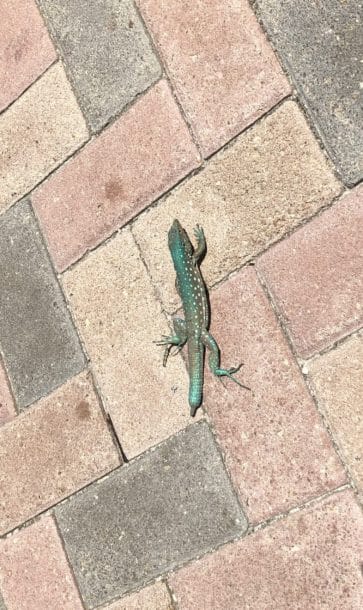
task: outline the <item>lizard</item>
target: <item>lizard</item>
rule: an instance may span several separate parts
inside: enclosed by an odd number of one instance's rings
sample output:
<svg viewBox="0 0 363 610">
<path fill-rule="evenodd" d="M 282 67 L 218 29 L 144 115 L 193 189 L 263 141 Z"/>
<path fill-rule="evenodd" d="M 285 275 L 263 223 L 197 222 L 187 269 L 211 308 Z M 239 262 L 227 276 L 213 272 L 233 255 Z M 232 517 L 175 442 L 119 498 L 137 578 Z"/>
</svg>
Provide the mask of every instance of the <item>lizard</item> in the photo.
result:
<svg viewBox="0 0 363 610">
<path fill-rule="evenodd" d="M 161 340 L 154 342 L 165 347 L 163 363 L 165 367 L 171 350 L 175 345 L 177 354 L 187 342 L 188 350 L 189 386 L 189 397 L 190 413 L 193 418 L 202 401 L 204 357 L 206 347 L 209 351 L 209 366 L 212 373 L 218 377 L 226 376 L 245 389 L 251 389 L 239 382 L 233 375 L 238 372 L 242 365 L 225 369 L 220 367 L 220 349 L 214 337 L 209 333 L 210 311 L 207 290 L 200 269 L 200 264 L 206 252 L 206 241 L 203 229 L 198 224 L 194 230 L 194 234 L 197 242 L 197 248 L 193 247 L 187 233 L 178 220 L 175 219 L 168 233 L 168 243 L 176 274 L 176 289 L 181 299 L 185 318 L 184 320 L 178 317 L 173 319 L 174 335 L 168 336 L 163 334 Z"/>
</svg>

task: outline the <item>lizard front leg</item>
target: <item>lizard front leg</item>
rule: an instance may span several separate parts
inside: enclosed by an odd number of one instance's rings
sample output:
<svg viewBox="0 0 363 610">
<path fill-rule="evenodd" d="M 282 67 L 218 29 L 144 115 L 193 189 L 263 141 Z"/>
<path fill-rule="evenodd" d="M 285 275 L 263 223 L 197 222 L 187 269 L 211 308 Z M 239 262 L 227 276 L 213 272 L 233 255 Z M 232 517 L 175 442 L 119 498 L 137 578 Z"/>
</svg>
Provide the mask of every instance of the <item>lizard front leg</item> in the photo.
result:
<svg viewBox="0 0 363 610">
<path fill-rule="evenodd" d="M 228 369 L 220 368 L 220 351 L 219 347 L 217 343 L 211 334 L 204 330 L 201 335 L 201 340 L 205 346 L 210 352 L 208 360 L 210 369 L 213 374 L 219 377 L 226 376 L 231 379 L 241 387 L 250 390 L 250 388 L 240 383 L 233 375 L 235 373 L 241 368 L 242 364 L 236 367 L 232 367 Z"/>
<path fill-rule="evenodd" d="M 197 247 L 193 254 L 193 258 L 194 264 L 199 264 L 203 258 L 206 252 L 206 242 L 204 233 L 203 228 L 198 225 L 197 225 L 195 229 L 194 230 L 194 234 L 196 238 L 197 242 Z"/>
<path fill-rule="evenodd" d="M 179 352 L 185 344 L 187 340 L 187 334 L 185 321 L 180 318 L 173 318 L 173 324 L 175 335 L 168 336 L 164 335 L 162 339 L 154 342 L 158 345 L 165 345 L 166 347 L 164 352 L 163 363 L 164 368 L 167 362 L 168 357 L 173 346 L 175 346 L 178 348 L 175 354 Z"/>
</svg>

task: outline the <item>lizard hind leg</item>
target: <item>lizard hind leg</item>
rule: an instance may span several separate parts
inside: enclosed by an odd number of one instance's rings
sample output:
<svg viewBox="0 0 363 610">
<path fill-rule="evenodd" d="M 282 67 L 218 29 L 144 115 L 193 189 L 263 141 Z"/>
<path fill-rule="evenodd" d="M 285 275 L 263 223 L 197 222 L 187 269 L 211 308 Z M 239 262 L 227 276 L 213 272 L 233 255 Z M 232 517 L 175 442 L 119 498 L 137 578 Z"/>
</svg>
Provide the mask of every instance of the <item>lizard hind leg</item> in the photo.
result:
<svg viewBox="0 0 363 610">
<path fill-rule="evenodd" d="M 208 360 L 210 369 L 215 376 L 220 377 L 226 376 L 227 377 L 243 388 L 250 390 L 248 386 L 244 385 L 237 380 L 233 375 L 241 369 L 242 363 L 236 367 L 232 367 L 225 369 L 220 367 L 220 351 L 217 343 L 210 333 L 203 331 L 201 338 L 205 346 L 210 352 Z"/>
</svg>

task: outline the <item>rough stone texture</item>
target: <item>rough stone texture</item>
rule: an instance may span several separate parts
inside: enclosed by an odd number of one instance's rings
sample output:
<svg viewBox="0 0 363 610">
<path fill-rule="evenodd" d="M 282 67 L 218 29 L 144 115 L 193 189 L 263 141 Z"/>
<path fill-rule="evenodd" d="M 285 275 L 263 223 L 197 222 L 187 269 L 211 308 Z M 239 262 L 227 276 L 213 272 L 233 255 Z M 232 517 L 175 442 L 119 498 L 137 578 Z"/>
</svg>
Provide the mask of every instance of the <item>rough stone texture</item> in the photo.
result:
<svg viewBox="0 0 363 610">
<path fill-rule="evenodd" d="M 6 206 L 17 200 L 30 190 L 52 170 L 83 143 L 88 137 L 86 126 L 61 64 L 59 63 L 52 67 L 17 100 L 0 118 L 1 163 L 0 184 L 0 212 Z"/>
<path fill-rule="evenodd" d="M 81 601 L 62 547 L 53 519 L 47 516 L 26 528 L 18 531 L 7 539 L 0 541 L 0 580 L 8 610 L 82 610 L 83 606 Z"/>
<path fill-rule="evenodd" d="M 188 379 L 181 357 L 170 358 L 166 369 L 162 365 L 162 349 L 151 342 L 170 332 L 129 229 L 124 229 L 118 236 L 97 250 L 62 277 L 78 326 L 86 345 L 96 377 L 124 451 L 129 459 L 191 423 L 187 398 Z"/>
<path fill-rule="evenodd" d="M 358 182 L 363 176 L 363 107 L 361 101 L 362 74 L 361 59 L 363 47 L 362 7 L 360 2 L 345 2 L 341 0 L 331 0 L 327 2 L 316 2 L 316 0 L 283 0 L 257 0 L 263 21 L 296 85 L 301 97 L 318 129 L 331 156 L 344 179 L 349 183 Z"/>
<path fill-rule="evenodd" d="M 159 582 L 153 585 L 143 589 L 139 592 L 123 598 L 113 604 L 104 607 L 104 610 L 173 610 L 169 594 L 166 587 L 163 583 Z"/>
<path fill-rule="evenodd" d="M 344 197 L 330 209 L 263 255 L 258 263 L 258 268 L 264 277 L 283 318 L 298 354 L 305 358 L 322 349 L 361 326 L 363 322 L 363 258 L 359 254 L 363 252 L 363 184 Z"/>
<path fill-rule="evenodd" d="M 1 2 L 0 36 L 0 110 L 4 109 L 26 89 L 56 58 L 56 54 L 35 2 L 31 0 L 18 0 L 14 2 Z"/>
<path fill-rule="evenodd" d="M 215 282 L 259 252 L 332 199 L 339 191 L 339 185 L 328 168 L 326 162 L 301 113 L 295 103 L 287 102 L 279 109 L 239 138 L 234 145 L 216 156 L 203 171 L 178 188 L 160 205 L 147 211 L 135 222 L 134 232 L 152 276 L 168 310 L 174 311 L 179 301 L 176 297 L 174 281 L 175 276 L 167 245 L 167 231 L 176 216 L 189 231 L 198 223 L 204 227 L 208 245 L 208 254 L 202 266 L 208 285 Z"/>
<path fill-rule="evenodd" d="M 281 610 L 301 609 L 318 610 L 328 607 L 332 610 L 359 610 L 363 604 L 363 584 L 361 570 L 363 555 L 363 518 L 351 492 L 347 491 L 328 498 L 323 502 L 291 515 L 261 530 L 234 544 L 229 545 L 184 568 L 169 579 L 176 596 L 179 610 L 226 610 L 242 610 L 270 610 L 275 607 Z"/>
<path fill-rule="evenodd" d="M 359 488 L 363 500 L 363 414 L 362 410 L 363 400 L 363 336 L 357 336 L 351 338 L 341 345 L 337 349 L 325 354 L 308 364 L 309 376 L 313 383 L 319 404 L 324 411 L 334 436 L 342 450 L 343 456 Z"/>
<path fill-rule="evenodd" d="M 0 357 L 0 425 L 4 424 L 15 416 L 16 412 L 14 403 L 13 398 L 11 393 L 7 376 L 5 369 L 2 362 Z"/>
<path fill-rule="evenodd" d="M 137 0 L 143 15 L 154 36 L 180 102 L 198 139 L 204 156 L 208 156 L 264 113 L 290 92 L 290 87 L 247 1 L 222 3 L 218 0 L 210 0 L 206 3 L 201 0 L 170 0 L 164 3 L 157 0 Z"/>
<path fill-rule="evenodd" d="M 116 467 L 119 463 L 118 454 L 110 435 L 91 383 L 87 375 L 81 374 L 35 405 L 31 409 L 0 429 L 0 533 L 6 532 Z"/>
<path fill-rule="evenodd" d="M 7 369 L 18 406 L 25 407 L 43 395 L 48 393 L 84 367 L 84 358 L 79 341 L 43 243 L 32 212 L 27 202 L 21 202 L 0 217 L 0 341 Z"/>
<path fill-rule="evenodd" d="M 253 391 L 249 392 L 227 380 L 224 392 L 218 379 L 212 379 L 210 374 L 206 375 L 205 388 L 205 406 L 214 423 L 219 441 L 226 455 L 226 463 L 249 518 L 255 523 L 280 513 L 346 482 L 346 476 L 303 380 L 284 338 L 272 309 L 257 280 L 254 269 L 249 267 L 211 293 L 212 317 L 212 333 L 221 347 L 223 365 L 234 366 L 243 360 L 244 366 L 236 376 Z"/>
<path fill-rule="evenodd" d="M 58 269 L 62 270 L 132 217 L 199 164 L 199 156 L 166 82 L 160 81 L 110 128 L 81 151 L 79 155 L 60 169 L 35 194 L 32 200 L 46 236 L 52 256 Z"/>
<path fill-rule="evenodd" d="M 124 467 L 56 509 L 57 519 L 84 601 L 91 606 L 103 603 L 182 563 L 210 549 L 243 533 L 247 526 L 244 516 L 239 507 L 207 423 L 200 423 L 192 426 L 145 455 Z"/>
<path fill-rule="evenodd" d="M 1 592 L 0 593 L 0 610 L 7 610 L 4 604 L 3 598 Z"/>
<path fill-rule="evenodd" d="M 160 75 L 161 70 L 157 59 L 153 52 L 142 24 L 131 0 L 92 0 L 63 0 L 59 3 L 52 0 L 39 0 L 40 5 L 65 59 L 69 73 L 85 114 L 91 127 L 94 131 L 99 129 L 137 95 L 153 83 Z"/>
</svg>

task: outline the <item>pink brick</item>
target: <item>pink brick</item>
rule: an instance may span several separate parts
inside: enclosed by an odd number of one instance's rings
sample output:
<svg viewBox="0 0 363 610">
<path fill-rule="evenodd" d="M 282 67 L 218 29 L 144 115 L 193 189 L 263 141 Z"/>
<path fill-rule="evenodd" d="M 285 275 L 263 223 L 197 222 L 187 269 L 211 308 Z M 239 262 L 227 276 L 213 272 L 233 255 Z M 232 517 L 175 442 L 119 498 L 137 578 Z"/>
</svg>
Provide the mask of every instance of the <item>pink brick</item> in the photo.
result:
<svg viewBox="0 0 363 610">
<path fill-rule="evenodd" d="M 357 486 L 363 502 L 363 367 L 363 334 L 359 335 L 354 335 L 334 349 L 310 361 L 307 365 L 309 377 L 313 386 L 316 398 L 329 424 L 332 433 L 340 448 L 342 457 L 348 467 Z"/>
<path fill-rule="evenodd" d="M 119 463 L 118 453 L 113 443 L 88 375 L 84 373 L 74 378 L 47 397 L 40 400 L 25 412 L 0 429 L 0 533 L 6 532 L 116 467 Z"/>
<path fill-rule="evenodd" d="M 363 184 L 353 190 L 331 208 L 263 255 L 258 264 L 258 268 L 263 275 L 283 316 L 285 323 L 298 354 L 305 358 L 325 348 L 362 325 L 363 321 L 363 258 L 361 254 L 363 250 Z"/>
<path fill-rule="evenodd" d="M 15 533 L 6 539 L 0 542 L 0 579 L 3 595 L 7 610 L 79 610 L 83 609 L 71 571 L 66 559 L 53 519 L 48 516 L 30 526 Z"/>
<path fill-rule="evenodd" d="M 0 110 L 4 109 L 15 99 L 56 59 L 56 54 L 35 2 L 31 0 L 18 0 L 11 2 L 1 2 L 0 34 Z"/>
<path fill-rule="evenodd" d="M 204 157 L 209 155 L 267 111 L 290 92 L 290 88 L 247 0 L 224 2 L 217 0 L 171 0 L 164 2 L 157 0 L 137 0 L 144 18 L 152 33 L 166 66 L 177 95 L 200 144 Z"/>
<path fill-rule="evenodd" d="M 199 164 L 199 156 L 166 82 L 162 81 L 144 96 L 112 126 L 49 179 L 34 195 L 33 202 L 57 268 L 63 270 L 129 220 Z"/>
<path fill-rule="evenodd" d="M 6 372 L 0 358 L 0 426 L 8 421 L 13 418 L 16 414 L 15 406 L 12 395 L 10 389 L 9 383 Z"/>
<path fill-rule="evenodd" d="M 176 596 L 179 610 L 270 610 L 274 609 L 285 610 L 320 610 L 325 607 L 334 610 L 360 610 L 363 606 L 363 582 L 361 568 L 363 557 L 363 516 L 351 492 L 347 491 L 333 496 L 318 504 L 290 515 L 234 544 L 229 545 L 182 569 L 169 579 Z"/>
<path fill-rule="evenodd" d="M 216 428 L 217 436 L 226 456 L 226 462 L 239 495 L 249 517 L 255 523 L 287 510 L 330 489 L 337 487 L 347 480 L 317 411 L 281 331 L 272 309 L 257 280 L 254 269 L 249 267 L 211 293 L 213 321 L 212 332 L 222 349 L 222 365 L 233 366 L 243 361 L 244 365 L 237 375 L 241 382 L 251 387 L 251 393 L 226 380 L 224 390 L 220 382 L 209 374 L 205 384 L 206 407 Z"/>
</svg>

